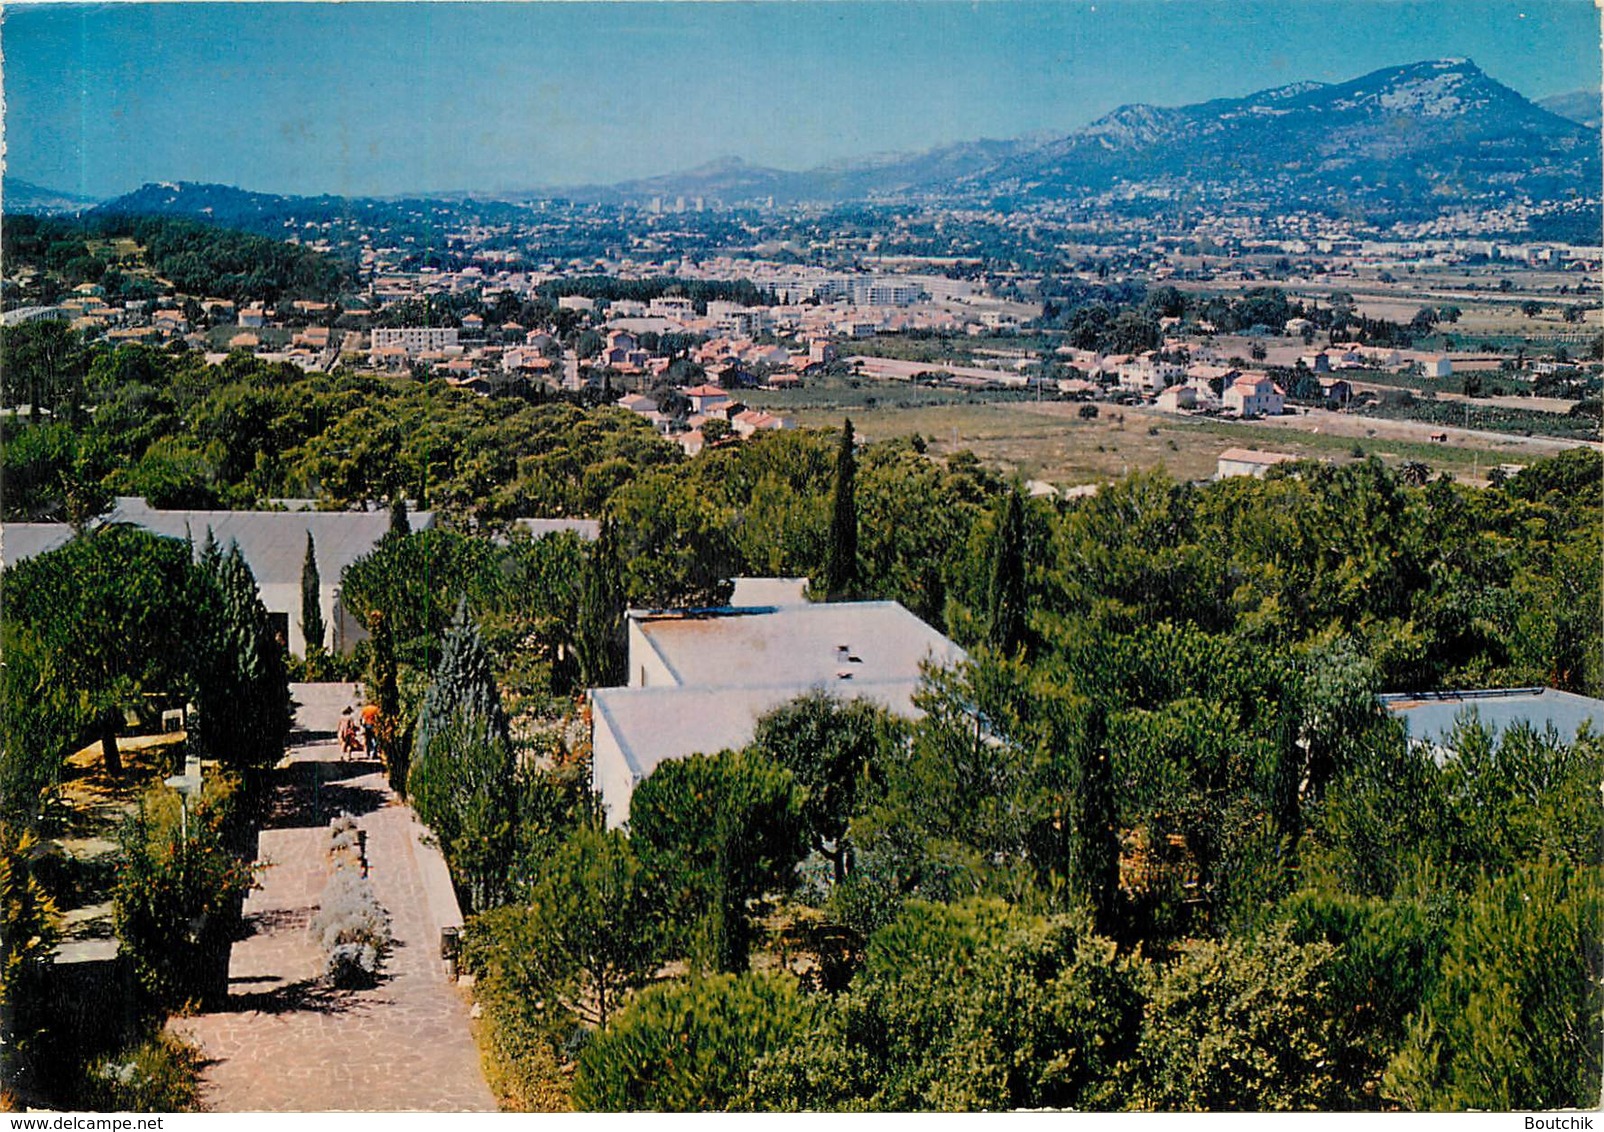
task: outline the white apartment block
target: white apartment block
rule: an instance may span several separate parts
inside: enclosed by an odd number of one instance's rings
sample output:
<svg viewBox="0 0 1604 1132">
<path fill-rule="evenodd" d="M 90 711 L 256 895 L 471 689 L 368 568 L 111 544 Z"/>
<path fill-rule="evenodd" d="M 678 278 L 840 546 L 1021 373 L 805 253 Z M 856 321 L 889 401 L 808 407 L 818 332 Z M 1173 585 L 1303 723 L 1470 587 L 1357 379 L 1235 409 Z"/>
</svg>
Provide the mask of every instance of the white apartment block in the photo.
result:
<svg viewBox="0 0 1604 1132">
<path fill-rule="evenodd" d="M 454 327 L 404 327 L 400 328 L 376 328 L 372 330 L 371 349 L 376 350 L 385 347 L 402 347 L 410 356 L 425 352 L 444 350 L 458 345 L 459 330 Z"/>
</svg>

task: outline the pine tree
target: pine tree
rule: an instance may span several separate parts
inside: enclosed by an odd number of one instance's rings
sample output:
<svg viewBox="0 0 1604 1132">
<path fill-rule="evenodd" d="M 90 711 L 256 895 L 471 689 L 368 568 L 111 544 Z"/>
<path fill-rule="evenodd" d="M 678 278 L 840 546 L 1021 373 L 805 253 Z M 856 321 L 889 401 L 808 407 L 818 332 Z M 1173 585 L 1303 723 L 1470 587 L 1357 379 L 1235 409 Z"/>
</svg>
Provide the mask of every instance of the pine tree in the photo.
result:
<svg viewBox="0 0 1604 1132">
<path fill-rule="evenodd" d="M 588 687 L 605 687 L 623 683 L 626 677 L 627 647 L 625 616 L 626 599 L 615 525 L 611 519 L 603 520 L 599 536 L 586 557 L 575 644 L 583 683 Z"/>
<path fill-rule="evenodd" d="M 1004 656 L 1013 657 L 1025 646 L 1027 597 L 1023 547 L 1025 534 L 1023 508 L 1019 491 L 1012 488 L 1001 502 L 992 539 L 987 597 L 987 644 Z"/>
<path fill-rule="evenodd" d="M 320 650 L 324 647 L 325 629 L 320 600 L 320 580 L 313 536 L 308 530 L 306 551 L 301 576 L 301 618 L 306 654 L 309 658 L 315 649 Z"/>
<path fill-rule="evenodd" d="M 831 499 L 831 518 L 829 530 L 825 579 L 825 590 L 830 599 L 851 597 L 856 588 L 858 538 L 855 487 L 854 435 L 851 420 L 846 419 L 837 453 L 835 479 Z"/>
</svg>

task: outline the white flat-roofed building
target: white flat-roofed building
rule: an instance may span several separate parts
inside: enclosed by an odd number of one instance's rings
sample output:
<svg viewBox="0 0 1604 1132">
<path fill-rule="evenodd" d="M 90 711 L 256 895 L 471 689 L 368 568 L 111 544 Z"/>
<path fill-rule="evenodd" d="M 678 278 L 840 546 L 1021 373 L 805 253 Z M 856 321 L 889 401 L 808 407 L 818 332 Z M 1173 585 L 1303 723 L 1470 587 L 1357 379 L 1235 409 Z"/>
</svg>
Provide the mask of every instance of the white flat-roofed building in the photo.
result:
<svg viewBox="0 0 1604 1132">
<path fill-rule="evenodd" d="M 0 568 L 47 553 L 60 547 L 73 537 L 73 527 L 64 523 L 37 522 L 7 523 L 0 524 Z"/>
<path fill-rule="evenodd" d="M 1289 453 L 1268 452 L 1238 448 L 1231 448 L 1222 452 L 1218 458 L 1216 480 L 1237 476 L 1251 476 L 1261 479 L 1270 468 L 1278 464 L 1297 461 L 1299 457 Z"/>
<path fill-rule="evenodd" d="M 628 620 L 628 687 L 592 689 L 593 779 L 613 827 L 627 822 L 633 788 L 664 761 L 743 746 L 750 741 L 759 717 L 816 688 L 844 698 L 864 698 L 907 718 L 918 714 L 913 702 L 924 664 L 951 665 L 966 658 L 962 649 L 895 602 L 809 603 L 802 600 L 803 582 L 798 579 L 742 579 L 737 593 L 752 605 L 688 612 L 630 612 Z"/>
<path fill-rule="evenodd" d="M 7 311 L 0 315 L 0 324 L 8 327 L 36 321 L 69 321 L 69 312 L 65 306 L 30 306 Z"/>
<path fill-rule="evenodd" d="M 370 350 L 376 352 L 387 347 L 399 347 L 405 350 L 409 356 L 431 351 L 441 351 L 459 346 L 459 330 L 454 327 L 403 327 L 399 328 L 376 328 L 371 331 Z"/>
<path fill-rule="evenodd" d="M 1604 723 L 1604 700 L 1544 687 L 1385 694 L 1378 697 L 1383 706 L 1403 723 L 1410 742 L 1428 746 L 1440 762 L 1451 756 L 1453 736 L 1461 722 L 1477 724 L 1497 737 L 1518 726 L 1530 726 L 1541 734 L 1552 728 L 1561 742 L 1573 743 L 1585 726 L 1595 734 Z"/>
<path fill-rule="evenodd" d="M 256 581 L 259 596 L 292 654 L 305 655 L 305 640 L 301 622 L 301 579 L 308 532 L 312 535 L 319 575 L 319 603 L 326 628 L 325 646 L 334 652 L 347 653 L 369 633 L 340 601 L 340 584 L 345 567 L 372 551 L 391 526 L 389 510 L 359 512 L 298 510 L 270 511 L 159 510 L 137 497 L 120 497 L 106 521 L 131 524 L 160 536 L 190 540 L 198 549 L 210 534 L 221 549 L 237 544 Z M 6 565 L 55 550 L 74 536 L 68 524 L 7 524 L 0 525 L 0 560 Z M 421 530 L 433 526 L 432 512 L 409 513 L 410 529 Z"/>
</svg>

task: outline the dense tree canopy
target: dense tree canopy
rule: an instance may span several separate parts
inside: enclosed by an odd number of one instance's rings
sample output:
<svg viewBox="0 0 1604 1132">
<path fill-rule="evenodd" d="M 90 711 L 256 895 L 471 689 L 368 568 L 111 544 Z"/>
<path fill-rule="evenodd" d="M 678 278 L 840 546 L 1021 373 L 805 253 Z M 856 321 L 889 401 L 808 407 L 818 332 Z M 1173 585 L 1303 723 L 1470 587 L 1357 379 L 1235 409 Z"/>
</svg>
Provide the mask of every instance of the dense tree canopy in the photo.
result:
<svg viewBox="0 0 1604 1132">
<path fill-rule="evenodd" d="M 1415 747 L 1377 705 L 1376 692 L 1537 685 L 1604 695 L 1600 454 L 1579 448 L 1481 488 L 1399 472 L 1371 458 L 1285 464 L 1265 476 L 1196 484 L 1141 470 L 1074 501 L 1030 500 L 964 452 L 933 460 L 916 439 L 854 445 L 839 432 L 786 431 L 684 457 L 630 413 L 575 403 L 464 395 L 430 380 L 304 375 L 241 358 L 207 367 L 197 355 L 126 348 L 78 354 L 71 339 L 36 340 L 19 352 L 32 396 L 62 413 L 17 425 L 1 453 L 7 519 L 86 514 L 98 490 L 234 506 L 305 493 L 330 506 L 387 506 L 404 497 L 436 512 L 434 529 L 393 532 L 340 579 L 343 606 L 374 630 L 371 682 L 400 734 L 419 728 L 415 789 L 476 912 L 467 934 L 495 1049 L 524 1069 L 520 1095 L 606 1106 L 919 1108 L 1112 1107 L 1237 1109 L 1539 1107 L 1597 1102 L 1598 949 L 1601 740 L 1465 724 L 1438 752 Z M 966 663 L 926 674 L 915 720 L 894 723 L 862 704 L 807 697 L 768 716 L 748 748 L 667 762 L 638 785 L 625 832 L 597 833 L 578 690 L 620 676 L 623 608 L 720 604 L 737 574 L 812 577 L 816 591 L 898 601 L 969 650 Z M 195 641 L 172 627 L 246 589 L 175 544 L 109 526 L 5 573 L 5 801 L 47 792 L 67 748 L 146 691 L 190 692 L 201 681 Z M 1088 333 L 1136 336 L 1160 316 L 1263 322 L 1298 313 L 1277 293 L 1246 293 L 1222 308 L 1158 291 L 1140 311 L 1082 320 Z M 526 537 L 512 519 L 566 514 L 602 519 L 603 538 Z M 464 596 L 477 618 L 477 645 L 449 622 Z"/>
</svg>

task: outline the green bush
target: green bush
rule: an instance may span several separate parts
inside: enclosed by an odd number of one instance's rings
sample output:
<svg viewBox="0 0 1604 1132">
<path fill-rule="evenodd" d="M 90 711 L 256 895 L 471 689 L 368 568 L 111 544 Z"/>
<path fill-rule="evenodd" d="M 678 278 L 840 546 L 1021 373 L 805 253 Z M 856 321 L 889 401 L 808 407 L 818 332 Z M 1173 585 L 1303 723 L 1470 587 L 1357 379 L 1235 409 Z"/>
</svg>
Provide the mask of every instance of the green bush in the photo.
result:
<svg viewBox="0 0 1604 1132">
<path fill-rule="evenodd" d="M 80 1102 L 87 1110 L 103 1112 L 200 1112 L 199 1077 L 202 1059 L 198 1050 L 164 1031 L 130 1049 L 98 1059 L 88 1069 Z"/>
<path fill-rule="evenodd" d="M 870 940 L 863 967 L 847 991 L 820 1007 L 816 1025 L 757 1064 L 751 1080 L 757 1107 L 791 1111 L 998 1111 L 1025 1108 L 1100 1108 L 1112 1106 L 1115 1068 L 1133 1048 L 1141 1013 L 1131 963 L 1116 956 L 1114 943 L 1093 933 L 1084 915 L 1034 916 L 997 900 L 972 900 L 952 906 L 916 900 Z"/>
<path fill-rule="evenodd" d="M 479 1035 L 488 1081 L 505 1108 L 514 1111 L 568 1111 L 568 1083 L 560 1068 L 568 1051 L 583 1032 L 570 1005 L 579 985 L 578 972 L 548 947 L 539 918 L 527 907 L 506 906 L 469 918 L 462 940 L 461 966 L 475 976 L 474 997 L 480 1012 Z"/>
<path fill-rule="evenodd" d="M 1149 969 L 1145 1017 L 1138 1053 L 1126 1070 L 1132 1074 L 1127 1104 L 1145 1111 L 1307 1111 L 1332 1107 L 1335 1095 L 1335 1058 L 1338 1040 L 1328 980 L 1335 949 L 1323 940 L 1301 945 L 1293 940 L 1289 924 L 1262 927 L 1255 936 L 1188 942 L 1174 964 Z"/>
<path fill-rule="evenodd" d="M 1408 1109 L 1441 1111 L 1593 1108 L 1599 1103 L 1604 1043 L 1604 951 L 1598 926 L 1604 921 L 1604 888 L 1599 867 L 1546 863 L 1519 865 L 1511 875 L 1480 880 L 1447 933 L 1441 968 L 1384 1079 L 1385 1095 Z"/>
<path fill-rule="evenodd" d="M 26 1097 L 45 1058 L 50 1055 L 46 1035 L 51 1010 L 45 983 L 60 930 L 60 916 L 53 901 L 29 869 L 38 843 L 31 834 L 0 823 L 0 1018 L 5 1025 L 0 1047 L 0 1109 L 14 1089 Z"/>
<path fill-rule="evenodd" d="M 226 995 L 229 951 L 240 925 L 240 905 L 253 883 L 253 867 L 229 851 L 224 839 L 235 797 L 232 780 L 214 778 L 183 823 L 177 793 L 157 787 L 146 795 L 123 829 L 122 842 L 125 861 L 114 896 L 116 930 L 141 985 L 157 1006 L 174 1010 L 191 1003 L 213 1004 Z"/>
<path fill-rule="evenodd" d="M 701 1112 L 751 1109 L 748 1074 L 758 1059 L 796 1039 L 804 1030 L 809 1012 L 793 978 L 776 974 L 748 973 L 740 975 L 717 975 L 653 987 L 641 992 L 607 1029 L 595 1036 L 580 1054 L 573 1096 L 578 1108 L 595 1111 Z"/>
</svg>

